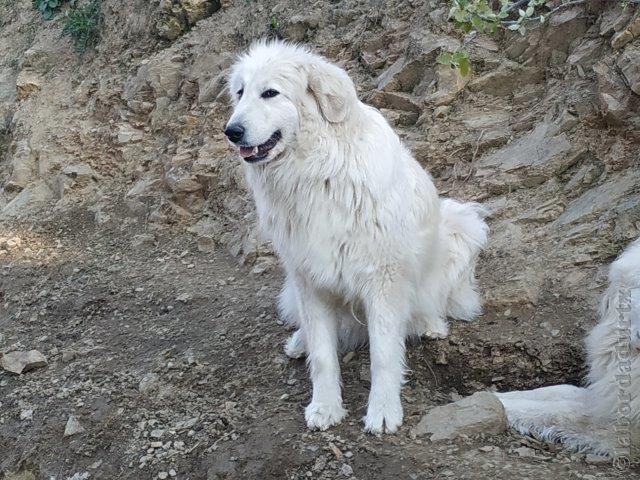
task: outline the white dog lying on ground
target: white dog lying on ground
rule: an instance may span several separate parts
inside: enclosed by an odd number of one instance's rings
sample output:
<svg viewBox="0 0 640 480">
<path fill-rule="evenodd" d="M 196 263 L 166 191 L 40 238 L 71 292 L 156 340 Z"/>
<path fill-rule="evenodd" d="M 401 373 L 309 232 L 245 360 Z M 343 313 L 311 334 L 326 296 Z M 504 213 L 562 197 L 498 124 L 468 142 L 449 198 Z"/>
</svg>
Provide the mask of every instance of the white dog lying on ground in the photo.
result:
<svg viewBox="0 0 640 480">
<path fill-rule="evenodd" d="M 446 336 L 447 332 L 446 315 L 469 321 L 482 310 L 473 272 L 477 255 L 486 242 L 488 230 L 479 205 L 440 199 L 428 173 L 423 170 L 378 111 L 358 101 L 354 85 L 345 71 L 303 47 L 279 42 L 258 42 L 234 64 L 228 83 L 234 108 L 224 132 L 245 161 L 247 179 L 255 200 L 260 225 L 271 241 L 284 266 L 286 280 L 280 299 L 280 314 L 299 328 L 286 345 L 286 353 L 293 358 L 307 355 L 313 386 L 312 400 L 304 412 L 308 427 L 323 430 L 341 421 L 347 413 L 342 404 L 338 348 L 347 349 L 369 341 L 371 363 L 371 388 L 364 428 L 372 433 L 393 432 L 403 423 L 400 393 L 405 367 L 405 338 L 410 335 Z"/>
<path fill-rule="evenodd" d="M 570 385 L 558 385 L 527 391 L 520 391 L 497 394 L 505 408 L 510 426 L 522 433 L 550 441 L 560 441 L 572 449 L 615 457 L 626 454 L 640 447 L 640 238 L 622 253 L 616 261 L 612 263 L 609 273 L 609 285 L 601 304 L 600 320 L 587 337 L 586 344 L 589 366 L 588 387 L 581 388 Z"/>
</svg>

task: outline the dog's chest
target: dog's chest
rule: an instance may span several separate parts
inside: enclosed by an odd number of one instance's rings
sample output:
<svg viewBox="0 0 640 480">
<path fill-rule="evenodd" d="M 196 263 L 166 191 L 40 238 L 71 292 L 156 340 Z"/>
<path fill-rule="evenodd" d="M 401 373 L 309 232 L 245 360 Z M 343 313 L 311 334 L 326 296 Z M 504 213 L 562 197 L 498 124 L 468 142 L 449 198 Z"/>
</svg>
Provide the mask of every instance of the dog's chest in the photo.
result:
<svg viewBox="0 0 640 480">
<path fill-rule="evenodd" d="M 375 223 L 376 211 L 371 199 L 358 190 L 356 186 L 331 180 L 303 181 L 290 178 L 279 182 L 251 182 L 262 229 L 268 234 L 276 250 L 286 265 L 314 278 L 329 287 L 342 288 L 341 282 L 352 283 L 356 276 L 364 274 L 372 268 L 372 254 L 375 250 L 374 234 L 368 231 Z"/>
</svg>

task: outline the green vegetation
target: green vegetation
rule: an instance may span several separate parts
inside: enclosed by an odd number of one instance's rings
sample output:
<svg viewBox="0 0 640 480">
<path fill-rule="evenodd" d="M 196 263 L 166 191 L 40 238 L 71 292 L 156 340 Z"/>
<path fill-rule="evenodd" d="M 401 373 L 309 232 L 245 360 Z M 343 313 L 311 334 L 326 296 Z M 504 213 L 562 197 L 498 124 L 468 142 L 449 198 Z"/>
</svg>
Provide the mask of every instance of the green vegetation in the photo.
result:
<svg viewBox="0 0 640 480">
<path fill-rule="evenodd" d="M 544 23 L 549 16 L 560 10 L 571 6 L 584 4 L 586 0 L 566 0 L 552 8 L 547 7 L 548 0 L 452 0 L 448 18 L 466 33 L 473 32 L 493 34 L 500 29 L 516 31 L 524 35 L 530 26 Z M 458 68 L 464 77 L 470 73 L 470 63 L 467 51 L 460 49 L 454 52 L 447 52 L 440 55 L 437 59 L 438 63 L 449 65 L 453 68 Z M 640 0 L 620 0 L 621 7 L 625 8 L 631 3 L 639 4 Z"/>
<path fill-rule="evenodd" d="M 102 20 L 101 8 L 99 0 L 93 0 L 80 6 L 72 6 L 67 12 L 63 24 L 63 34 L 71 37 L 73 41 L 76 52 L 80 54 L 84 53 L 87 49 L 96 45 L 99 39 Z"/>
<path fill-rule="evenodd" d="M 34 7 L 39 11 L 40 11 L 44 19 L 48 20 L 52 19 L 55 13 L 60 7 L 62 3 L 62 0 L 33 0 Z"/>
</svg>

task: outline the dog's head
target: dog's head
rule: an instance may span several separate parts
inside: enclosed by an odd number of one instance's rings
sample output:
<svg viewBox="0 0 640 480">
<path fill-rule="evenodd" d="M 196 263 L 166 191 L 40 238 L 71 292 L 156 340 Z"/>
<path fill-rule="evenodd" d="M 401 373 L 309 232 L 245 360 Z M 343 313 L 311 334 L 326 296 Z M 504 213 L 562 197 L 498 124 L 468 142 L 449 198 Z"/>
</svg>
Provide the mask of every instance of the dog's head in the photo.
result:
<svg viewBox="0 0 640 480">
<path fill-rule="evenodd" d="M 280 42 L 262 42 L 255 43 L 233 66 L 228 82 L 229 92 L 234 107 L 233 112 L 225 128 L 225 134 L 247 163 L 264 163 L 275 159 L 298 141 L 301 136 L 315 134 L 313 126 L 317 122 L 340 123 L 347 120 L 357 101 L 355 87 L 346 72 L 303 47 Z"/>
</svg>

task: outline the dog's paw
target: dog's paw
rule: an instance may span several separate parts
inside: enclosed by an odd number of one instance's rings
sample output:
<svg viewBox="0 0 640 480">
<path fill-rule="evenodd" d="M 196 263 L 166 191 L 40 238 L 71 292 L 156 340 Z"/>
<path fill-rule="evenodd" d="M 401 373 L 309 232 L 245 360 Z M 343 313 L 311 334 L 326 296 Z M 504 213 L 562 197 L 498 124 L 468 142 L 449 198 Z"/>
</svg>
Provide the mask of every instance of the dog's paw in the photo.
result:
<svg viewBox="0 0 640 480">
<path fill-rule="evenodd" d="M 343 408 L 340 404 L 331 405 L 322 403 L 312 402 L 305 408 L 305 418 L 309 429 L 316 430 L 320 430 L 324 431 L 330 427 L 339 423 L 344 419 L 347 414 L 347 410 Z"/>
<path fill-rule="evenodd" d="M 439 318 L 433 320 L 429 320 L 426 322 L 427 324 L 424 334 L 427 337 L 433 339 L 443 339 L 447 337 L 449 332 L 448 327 L 446 320 Z"/>
<path fill-rule="evenodd" d="M 287 356 L 293 359 L 298 359 L 303 358 L 306 354 L 306 350 L 302 332 L 298 330 L 292 334 L 287 341 L 284 348 L 284 351 Z"/>
<path fill-rule="evenodd" d="M 403 417 L 403 411 L 400 398 L 399 397 L 392 399 L 387 398 L 385 401 L 370 400 L 366 415 L 363 419 L 365 431 L 376 435 L 384 433 L 394 433 L 402 425 Z"/>
</svg>

